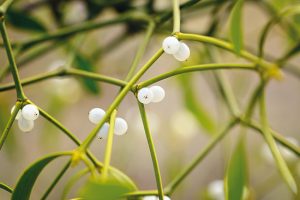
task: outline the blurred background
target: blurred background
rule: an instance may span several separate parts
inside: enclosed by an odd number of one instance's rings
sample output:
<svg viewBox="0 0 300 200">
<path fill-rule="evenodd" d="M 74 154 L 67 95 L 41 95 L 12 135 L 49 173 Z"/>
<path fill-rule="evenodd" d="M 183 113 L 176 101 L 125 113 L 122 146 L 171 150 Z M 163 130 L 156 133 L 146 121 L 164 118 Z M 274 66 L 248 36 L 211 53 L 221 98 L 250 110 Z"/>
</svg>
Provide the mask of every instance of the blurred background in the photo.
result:
<svg viewBox="0 0 300 200">
<path fill-rule="evenodd" d="M 156 83 L 165 89 L 166 97 L 161 103 L 147 105 L 146 109 L 157 152 L 164 185 L 170 182 L 197 154 L 208 142 L 214 134 L 220 131 L 230 117 L 228 110 L 222 99 L 215 80 L 215 73 L 206 71 L 192 73 L 172 78 Z M 17 55 L 17 60 L 21 79 L 56 69 L 62 64 L 69 62 L 70 56 L 76 54 L 72 67 L 94 72 L 121 79 L 125 78 L 137 50 L 145 35 L 145 23 L 122 23 L 66 37 L 36 45 Z M 157 1 L 137 0 L 133 1 L 115 0 L 81 0 L 33 0 L 15 2 L 9 11 L 7 19 L 8 32 L 12 42 L 25 41 L 48 32 L 55 32 L 61 28 L 113 19 L 127 12 L 146 12 L 153 17 L 172 9 L 172 1 Z M 86 79 L 71 77 L 56 77 L 24 87 L 26 95 L 36 104 L 52 115 L 82 140 L 90 133 L 94 126 L 88 119 L 88 111 L 95 107 L 107 109 L 119 91 L 119 87 Z M 33 131 L 26 133 L 21 132 L 15 123 L 0 154 L 0 180 L 13 187 L 24 170 L 34 161 L 47 154 L 64 150 L 70 150 L 76 147 L 64 134 L 41 116 L 36 122 Z M 114 138 L 111 164 L 125 173 L 136 182 L 139 188 L 144 190 L 157 188 L 150 155 L 135 97 L 130 92 L 119 107 L 118 115 L 127 120 L 129 127 L 127 135 Z M 171 197 L 175 200 L 184 199 L 223 199 L 211 194 L 217 186 L 213 186 L 214 181 L 223 180 L 227 164 L 240 132 L 240 126 L 232 130 L 183 182 Z M 247 156 L 251 198 L 268 200 L 297 199 L 290 192 L 281 178 L 260 134 L 249 130 L 247 134 Z M 284 78 L 280 81 L 272 81 L 267 89 L 267 108 L 271 127 L 286 137 L 293 138 L 296 144 L 299 140 L 300 86 L 299 76 L 284 70 Z M 183 32 L 187 32 L 212 35 L 224 39 L 228 39 L 228 18 L 233 0 L 205 0 L 181 11 Z M 258 41 L 261 31 L 268 21 L 281 10 L 287 7 L 299 4 L 299 0 L 267 0 L 257 1 L 245 1 L 243 12 L 244 41 L 247 50 L 256 54 Z M 259 81 L 257 74 L 246 71 L 232 70 L 221 74 L 228 80 L 240 106 L 244 109 L 251 93 Z M 292 35 L 281 25 L 274 27 L 268 36 L 265 51 L 268 59 L 272 60 L 281 56 L 294 44 L 299 41 L 300 33 Z M 199 43 L 187 42 L 191 50 L 191 58 L 182 64 L 189 65 L 202 63 L 217 62 L 241 63 L 245 61 L 230 53 L 213 47 L 209 49 L 214 60 L 209 59 L 207 46 Z M 32 199 L 39 199 L 55 175 L 67 160 L 59 159 L 50 164 L 41 174 L 32 194 Z M 161 41 L 173 31 L 171 18 L 157 28 L 139 65 L 142 66 L 161 46 Z M 180 67 L 180 63 L 165 53 L 140 80 L 146 80 L 161 73 Z M 0 129 L 4 129 L 10 115 L 10 110 L 16 100 L 16 94 L 14 90 L 0 92 Z M 80 165 L 69 170 L 50 195 L 48 199 L 59 199 L 61 192 L 70 176 L 84 167 Z M 7 58 L 4 49 L 0 49 L 1 84 L 13 82 L 11 75 L 5 72 Z M 298 158 L 286 151 L 284 155 L 290 166 L 293 174 L 299 183 L 300 165 Z M 95 139 L 91 147 L 92 152 L 102 161 L 106 140 Z M 289 60 L 288 69 L 299 70 L 300 57 L 296 55 Z M 299 22 L 300 14 L 289 18 L 285 21 Z M 36 57 L 26 60 L 32 52 L 44 52 Z M 9 195 L 0 189 L 0 199 L 8 199 Z M 72 189 L 73 197 L 81 183 Z M 299 31 L 299 23 L 295 30 Z"/>
</svg>

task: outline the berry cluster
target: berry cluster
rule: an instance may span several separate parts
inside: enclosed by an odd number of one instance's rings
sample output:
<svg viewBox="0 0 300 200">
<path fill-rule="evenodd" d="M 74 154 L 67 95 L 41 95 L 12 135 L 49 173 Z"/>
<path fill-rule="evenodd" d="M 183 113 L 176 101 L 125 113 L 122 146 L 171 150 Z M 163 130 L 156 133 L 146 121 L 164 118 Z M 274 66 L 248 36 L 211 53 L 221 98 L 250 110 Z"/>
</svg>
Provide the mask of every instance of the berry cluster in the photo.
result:
<svg viewBox="0 0 300 200">
<path fill-rule="evenodd" d="M 165 96 L 165 92 L 163 88 L 159 86 L 153 86 L 149 88 L 146 88 L 148 87 L 143 88 L 138 91 L 137 97 L 139 101 L 140 102 L 144 104 L 148 104 L 152 102 L 156 103 L 159 102 L 163 100 Z"/>
<path fill-rule="evenodd" d="M 103 109 L 99 108 L 94 108 L 89 111 L 89 116 L 88 114 L 89 121 L 95 124 L 98 124 L 103 118 L 106 112 Z M 114 134 L 117 135 L 123 135 L 127 132 L 128 128 L 128 126 L 127 121 L 122 118 L 118 117 L 115 119 Z M 105 122 L 104 124 L 99 131 L 97 136 L 101 139 L 104 138 L 106 138 L 108 134 L 109 126 L 110 126 L 108 122 Z"/>
<path fill-rule="evenodd" d="M 18 120 L 18 125 L 21 131 L 26 132 L 28 132 L 32 130 L 34 126 L 34 120 L 36 120 L 37 119 L 39 115 L 39 111 L 37 107 L 36 106 L 31 104 L 27 104 L 20 110 L 18 112 L 15 119 Z M 11 114 L 14 111 L 15 107 L 14 105 L 11 110 Z"/>
<path fill-rule="evenodd" d="M 174 56 L 174 58 L 178 60 L 179 61 L 184 61 L 188 59 L 190 55 L 190 50 L 188 46 L 184 43 L 179 41 L 178 40 L 177 38 L 173 36 L 168 36 L 170 37 L 165 38 L 162 44 L 163 51 Z"/>
</svg>

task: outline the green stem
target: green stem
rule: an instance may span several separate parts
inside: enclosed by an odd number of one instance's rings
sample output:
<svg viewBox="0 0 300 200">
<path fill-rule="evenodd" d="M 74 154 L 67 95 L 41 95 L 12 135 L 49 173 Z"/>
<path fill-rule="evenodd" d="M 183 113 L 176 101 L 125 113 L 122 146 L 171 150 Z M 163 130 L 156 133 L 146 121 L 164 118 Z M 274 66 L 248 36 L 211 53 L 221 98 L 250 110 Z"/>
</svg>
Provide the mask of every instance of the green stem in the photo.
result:
<svg viewBox="0 0 300 200">
<path fill-rule="evenodd" d="M 71 68 L 65 70 L 64 69 L 60 69 L 49 72 L 42 73 L 22 80 L 21 82 L 22 86 L 26 86 L 35 83 L 45 80 L 55 77 L 66 76 L 75 76 L 93 79 L 94 80 L 107 83 L 118 86 L 123 87 L 127 84 L 127 82 L 111 77 L 103 75 L 98 74 L 93 72 L 89 72 L 82 70 Z M 0 93 L 1 91 L 5 91 L 16 88 L 14 83 L 8 83 L 0 86 Z"/>
<path fill-rule="evenodd" d="M 26 86 L 35 83 L 55 77 L 60 75 L 60 72 L 56 70 L 57 71 L 48 72 L 37 75 L 27 78 L 26 78 L 21 81 L 21 85 L 24 86 Z M 16 88 L 15 84 L 13 83 L 6 83 L 8 84 L 1 85 L 0 88 L 0 92 L 10 90 Z"/>
<path fill-rule="evenodd" d="M 30 51 L 26 51 L 27 55 L 23 57 L 18 61 L 17 59 L 17 65 L 19 69 L 24 66 L 31 61 L 35 59 L 40 57 L 51 50 L 55 48 L 57 48 L 63 43 L 61 42 L 55 42 L 55 43 L 38 48 L 34 48 L 34 49 Z M 10 68 L 8 64 L 0 73 L 0 82 L 8 73 Z M 22 54 L 21 49 L 16 49 L 15 52 L 15 56 L 16 58 L 20 55 Z"/>
<path fill-rule="evenodd" d="M 104 161 L 102 171 L 102 178 L 104 182 L 107 179 L 110 163 L 112 151 L 113 139 L 114 134 L 115 120 L 117 112 L 118 111 L 114 110 L 111 115 L 110 118 L 110 125 L 109 127 L 107 141 L 105 150 Z"/>
<path fill-rule="evenodd" d="M 65 186 L 62 193 L 61 199 L 65 200 L 66 198 L 67 200 L 67 196 L 69 192 L 72 188 L 75 183 L 81 178 L 85 175 L 88 174 L 89 170 L 87 167 L 86 169 L 84 169 L 78 172 L 71 177 L 65 185 Z"/>
<path fill-rule="evenodd" d="M 275 160 L 279 170 L 283 178 L 291 190 L 292 192 L 297 193 L 297 185 L 290 171 L 279 150 L 271 133 L 269 127 L 267 118 L 267 114 L 265 104 L 265 93 L 263 89 L 259 99 L 260 107 L 260 118 L 261 122 L 262 130 L 265 140 L 269 147 Z"/>
<path fill-rule="evenodd" d="M 157 82 L 173 76 L 181 74 L 186 73 L 197 71 L 215 70 L 222 69 L 240 69 L 251 70 L 255 70 L 255 68 L 253 64 L 233 64 L 235 63 L 223 64 L 214 63 L 212 64 L 206 64 L 191 66 L 179 68 L 169 72 L 161 74 L 157 76 L 145 81 L 138 84 L 138 85 L 140 88 L 145 87 Z"/>
<path fill-rule="evenodd" d="M 1 136 L 0 141 L 0 150 L 1 150 L 5 142 L 11 128 L 14 122 L 17 115 L 17 114 L 21 108 L 22 103 L 21 102 L 17 102 L 13 111 L 9 119 Z"/>
<path fill-rule="evenodd" d="M 147 45 L 148 45 L 152 35 L 154 31 L 155 25 L 153 22 L 149 22 L 148 28 L 147 29 L 145 37 L 144 35 L 143 41 L 139 47 L 136 54 L 135 53 L 135 57 L 128 73 L 125 79 L 125 81 L 127 81 L 131 79 L 135 72 L 141 59 L 145 52 Z"/>
<path fill-rule="evenodd" d="M 194 34 L 180 33 L 178 33 L 176 34 L 179 39 L 186 40 L 196 41 L 210 44 L 226 50 L 230 52 L 235 53 L 234 49 L 232 44 L 228 42 L 212 37 Z M 273 66 L 272 64 L 252 54 L 245 50 L 242 50 L 240 54 L 240 56 L 251 62 L 260 66 L 264 69 L 268 69 Z"/>
<path fill-rule="evenodd" d="M 152 65 L 163 53 L 163 49 L 159 49 L 137 73 L 126 85 L 115 99 L 111 105 L 108 109 L 105 115 L 101 121 L 99 123 L 92 131 L 88 136 L 83 142 L 81 146 L 80 145 L 81 150 L 85 150 L 88 147 L 95 137 L 100 129 L 111 114 L 115 108 L 119 105 L 128 92 L 130 91 L 132 87 L 139 79 Z"/>
<path fill-rule="evenodd" d="M 147 196 L 154 195 L 158 195 L 158 191 L 156 190 L 144 190 L 146 191 L 141 190 L 140 191 L 136 191 L 128 193 L 127 193 L 123 196 L 128 198 L 133 197 L 138 197 Z"/>
<path fill-rule="evenodd" d="M 158 192 L 159 199 L 161 200 L 165 199 L 162 197 L 164 196 L 163 191 L 163 186 L 158 162 L 154 145 L 150 130 L 146 114 L 144 106 L 142 103 L 138 102 L 140 113 L 142 120 L 149 148 L 152 160 L 152 162 L 154 169 L 156 181 Z"/>
<path fill-rule="evenodd" d="M 4 15 L 7 11 L 8 7 L 12 4 L 14 0 L 5 0 L 0 7 L 0 17 L 3 16 L 4 16 Z"/>
<path fill-rule="evenodd" d="M 167 185 L 166 193 L 168 194 L 172 194 L 176 188 L 186 177 L 186 176 L 190 174 L 192 170 L 196 167 L 215 146 L 219 141 L 221 141 L 224 136 L 239 122 L 238 119 L 234 119 L 230 121 L 223 130 L 219 134 L 215 135 L 213 139 L 204 147 L 204 149 L 199 152 L 199 153 L 189 165 L 172 180 L 172 182 Z"/>
<path fill-rule="evenodd" d="M 0 182 L 0 188 L 10 193 L 14 192 L 13 191 L 13 189 L 5 184 Z"/>
<path fill-rule="evenodd" d="M 214 74 L 217 82 L 218 87 L 225 101 L 229 108 L 229 110 L 234 117 L 238 117 L 240 114 L 240 112 L 239 107 L 233 92 L 232 89 L 229 84 L 227 80 L 222 73 L 216 73 Z"/>
<path fill-rule="evenodd" d="M 298 156 L 300 157 L 300 148 L 298 147 L 294 144 L 290 142 L 283 136 L 275 131 L 271 129 L 269 129 L 269 130 L 276 141 L 288 149 L 293 152 Z M 241 118 L 241 124 L 247 126 L 252 129 L 256 131 L 261 134 L 263 134 L 263 130 L 262 129 L 257 122 L 248 120 L 245 119 L 247 118 Z"/>
<path fill-rule="evenodd" d="M 173 33 L 181 32 L 180 31 L 180 14 L 179 1 L 177 0 L 173 0 Z"/>
<path fill-rule="evenodd" d="M 14 81 L 16 86 L 17 98 L 20 100 L 25 100 L 26 98 L 21 85 L 18 71 L 11 46 L 6 29 L 4 20 L 2 17 L 0 24 L 0 29 L 4 45 L 10 65 L 11 72 L 13 76 Z"/>
<path fill-rule="evenodd" d="M 130 21 L 144 21 L 146 22 L 150 20 L 147 17 L 139 15 L 131 15 L 125 14 L 123 15 L 118 17 L 118 18 L 105 21 L 106 22 L 94 22 L 88 21 L 79 25 L 72 26 L 64 28 L 52 33 L 47 33 L 20 43 L 18 45 L 24 49 L 40 43 L 55 39 L 59 39 L 75 35 L 76 34 L 83 32 L 85 32 L 96 29 L 101 28 L 108 26 L 125 22 Z"/>
<path fill-rule="evenodd" d="M 127 82 L 125 81 L 120 80 L 115 78 L 103 75 L 97 74 L 98 73 L 89 72 L 82 70 L 71 68 L 69 69 L 67 69 L 65 73 L 67 74 L 65 75 L 72 75 L 81 77 L 88 78 L 98 81 L 109 83 L 114 85 L 122 87 L 126 86 Z"/>
<path fill-rule="evenodd" d="M 65 173 L 70 166 L 71 162 L 72 161 L 68 161 L 62 169 L 58 174 L 49 187 L 41 198 L 41 200 L 45 200 L 56 185 Z"/>
</svg>

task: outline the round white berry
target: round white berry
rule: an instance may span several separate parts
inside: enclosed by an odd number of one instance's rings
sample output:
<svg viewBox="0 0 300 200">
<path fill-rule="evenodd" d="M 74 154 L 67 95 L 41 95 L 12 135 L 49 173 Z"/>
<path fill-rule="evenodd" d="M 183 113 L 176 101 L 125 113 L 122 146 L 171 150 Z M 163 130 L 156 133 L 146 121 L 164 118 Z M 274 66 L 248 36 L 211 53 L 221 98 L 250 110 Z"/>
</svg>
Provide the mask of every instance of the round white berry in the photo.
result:
<svg viewBox="0 0 300 200">
<path fill-rule="evenodd" d="M 16 120 L 20 120 L 19 119 L 21 115 L 21 110 L 19 110 L 15 118 Z M 15 106 L 13 106 L 11 110 L 11 114 L 12 114 L 15 108 Z"/>
<path fill-rule="evenodd" d="M 149 88 L 153 94 L 152 102 L 159 102 L 163 100 L 165 96 L 165 92 L 163 88 L 159 86 L 153 86 Z"/>
<path fill-rule="evenodd" d="M 39 111 L 37 107 L 36 106 L 31 104 L 28 104 L 24 106 L 22 110 L 22 114 L 23 118 L 25 118 L 27 120 L 35 120 L 37 119 L 39 115 Z"/>
<path fill-rule="evenodd" d="M 185 44 L 186 43 L 180 42 L 180 46 L 178 51 L 174 54 L 172 55 L 179 61 L 184 61 L 188 59 L 190 55 L 190 51 L 189 47 Z"/>
<path fill-rule="evenodd" d="M 116 118 L 115 120 L 114 133 L 117 135 L 123 135 L 127 132 L 128 128 L 128 124 L 127 123 L 123 118 Z"/>
<path fill-rule="evenodd" d="M 97 138 L 103 139 L 107 138 L 108 133 L 109 129 L 109 125 L 110 127 L 109 123 L 106 122 L 106 124 L 105 122 L 99 131 L 97 135 L 99 137 Z"/>
<path fill-rule="evenodd" d="M 224 194 L 225 196 L 224 189 L 224 184 L 223 180 L 216 180 L 212 182 L 208 185 L 208 193 L 211 198 L 216 199 L 224 199 Z"/>
<path fill-rule="evenodd" d="M 26 119 L 22 116 L 21 115 L 18 121 L 18 125 L 21 131 L 26 132 L 28 132 L 32 130 L 34 126 L 34 121 L 32 120 L 28 120 Z"/>
<path fill-rule="evenodd" d="M 88 117 L 90 122 L 95 123 L 93 124 L 98 124 L 104 116 L 105 115 L 105 111 L 103 109 L 99 108 L 94 108 L 90 110 L 89 113 Z"/>
<path fill-rule="evenodd" d="M 145 196 L 144 195 L 143 200 L 159 200 L 159 197 L 152 195 L 154 196 Z M 171 200 L 170 197 L 166 196 L 165 197 L 164 195 L 163 200 Z"/>
<path fill-rule="evenodd" d="M 168 36 L 170 37 L 165 38 L 162 44 L 162 47 L 164 51 L 168 54 L 175 54 L 179 49 L 180 48 L 180 44 L 177 38 L 173 36 Z"/>
<path fill-rule="evenodd" d="M 145 104 L 149 104 L 152 100 L 153 99 L 153 95 L 152 91 L 148 88 L 143 88 L 139 90 L 138 93 L 138 99 L 141 103 Z"/>
</svg>

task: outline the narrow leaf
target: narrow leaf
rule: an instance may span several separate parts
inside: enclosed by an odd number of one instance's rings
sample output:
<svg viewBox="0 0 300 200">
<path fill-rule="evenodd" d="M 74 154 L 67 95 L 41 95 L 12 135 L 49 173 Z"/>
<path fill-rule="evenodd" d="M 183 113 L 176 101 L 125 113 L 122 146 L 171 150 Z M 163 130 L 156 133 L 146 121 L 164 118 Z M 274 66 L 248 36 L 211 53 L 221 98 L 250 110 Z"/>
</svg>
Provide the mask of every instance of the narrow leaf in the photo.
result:
<svg viewBox="0 0 300 200">
<path fill-rule="evenodd" d="M 247 172 L 246 155 L 244 142 L 243 138 L 241 138 L 235 149 L 231 159 L 230 160 L 225 179 L 225 192 L 226 200 L 241 200 L 243 196 L 243 192 L 247 182 Z"/>
<path fill-rule="evenodd" d="M 23 174 L 18 181 L 18 182 L 13 192 L 11 200 L 20 200 L 20 199 L 24 200 L 28 200 L 30 199 L 30 195 L 36 180 L 39 175 L 45 166 L 58 157 L 66 155 L 66 153 L 62 152 L 63 153 L 58 153 L 47 156 L 39 160 L 34 163 L 28 168 L 25 170 Z"/>
<path fill-rule="evenodd" d="M 114 179 L 111 179 L 104 182 L 101 180 L 89 180 L 80 193 L 80 197 L 84 199 L 95 200 L 115 200 L 120 199 L 121 196 L 131 191 L 129 188 Z"/>
<path fill-rule="evenodd" d="M 185 75 L 180 77 L 179 81 L 180 80 L 182 84 L 180 84 L 182 88 L 185 104 L 187 108 L 195 117 L 203 129 L 209 133 L 212 134 L 216 131 L 216 126 L 212 117 L 202 104 L 199 98 L 196 97 L 191 84 L 191 75 Z"/>
<path fill-rule="evenodd" d="M 244 0 L 236 0 L 236 2 L 232 10 L 230 20 L 230 37 L 233 44 L 234 51 L 239 55 L 243 47 L 243 40 L 242 21 L 242 8 Z"/>
<path fill-rule="evenodd" d="M 40 32 L 44 32 L 47 30 L 43 24 L 35 18 L 29 15 L 29 14 L 19 10 L 13 9 L 9 9 L 6 15 L 8 22 L 15 27 L 18 28 L 26 30 Z"/>
<path fill-rule="evenodd" d="M 74 61 L 75 65 L 80 69 L 85 71 L 92 72 L 94 71 L 94 69 L 92 65 L 89 60 L 84 57 L 83 55 L 77 54 Z M 94 94 L 98 94 L 100 93 L 100 89 L 99 86 L 96 81 L 86 78 L 82 78 L 83 84 L 86 89 L 91 93 Z"/>
</svg>

